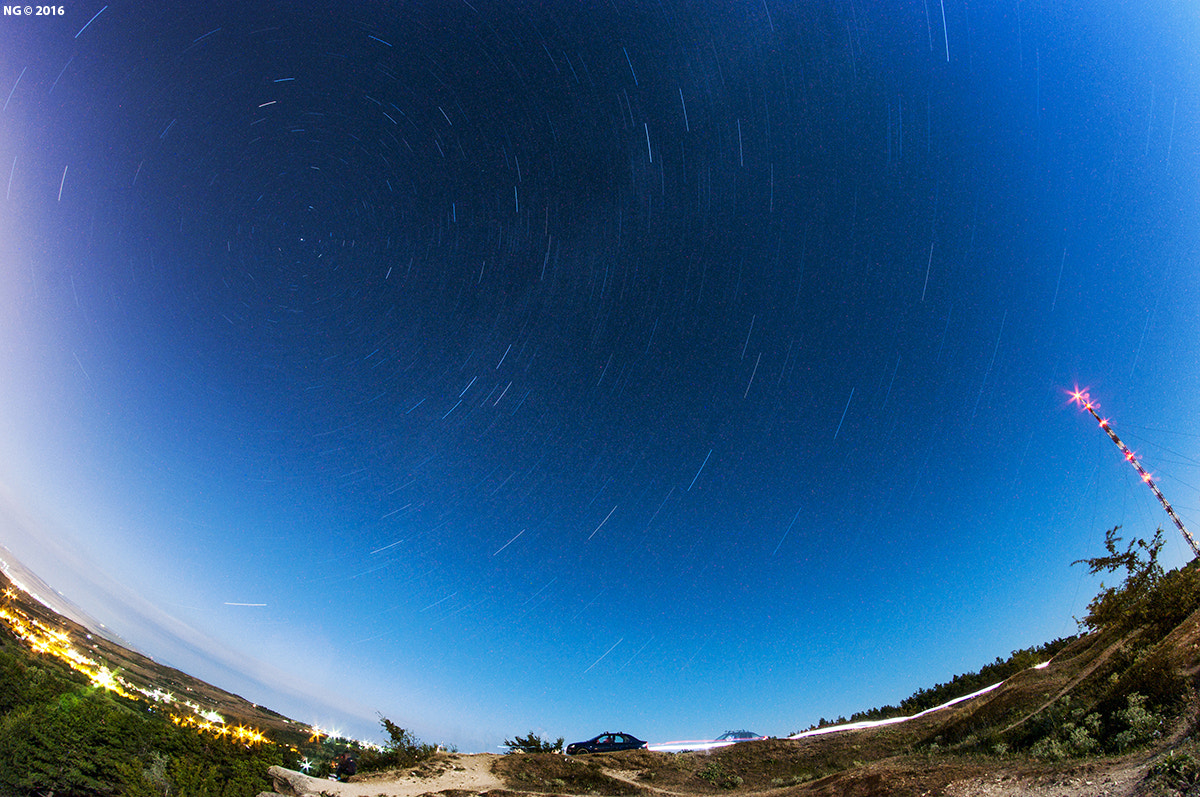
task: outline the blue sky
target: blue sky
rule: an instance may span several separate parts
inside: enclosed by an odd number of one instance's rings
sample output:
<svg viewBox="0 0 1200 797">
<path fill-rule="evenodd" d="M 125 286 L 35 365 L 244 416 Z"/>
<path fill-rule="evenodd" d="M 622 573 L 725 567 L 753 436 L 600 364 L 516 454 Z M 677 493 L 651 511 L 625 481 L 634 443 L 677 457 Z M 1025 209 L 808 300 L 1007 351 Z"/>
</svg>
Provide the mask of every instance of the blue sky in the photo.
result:
<svg viewBox="0 0 1200 797">
<path fill-rule="evenodd" d="M 654 741 L 711 737 L 736 726 L 775 735 L 889 702 L 1022 648 L 1072 633 L 1098 583 L 1071 561 L 1101 553 L 1107 527 L 1140 537 L 1166 527 L 1168 565 L 1191 556 L 1151 493 L 1066 391 L 1085 386 L 1188 523 L 1197 521 L 1200 131 L 1195 11 L 1183 4 L 1067 8 L 1060 4 L 768 3 L 428 4 L 424 7 L 184 4 L 158 15 L 128 2 L 65 7 L 62 17 L 0 17 L 0 323 L 0 542 L 66 596 L 147 653 L 299 719 L 375 737 L 381 713 L 426 739 L 482 751 L 526 730 L 570 740 L 621 729 Z"/>
</svg>

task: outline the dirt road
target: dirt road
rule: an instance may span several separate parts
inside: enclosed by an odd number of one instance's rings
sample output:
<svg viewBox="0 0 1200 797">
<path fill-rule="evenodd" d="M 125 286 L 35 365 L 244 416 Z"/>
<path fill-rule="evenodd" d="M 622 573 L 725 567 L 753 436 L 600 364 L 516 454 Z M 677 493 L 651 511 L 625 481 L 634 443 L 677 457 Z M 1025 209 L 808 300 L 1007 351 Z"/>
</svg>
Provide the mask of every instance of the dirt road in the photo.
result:
<svg viewBox="0 0 1200 797">
<path fill-rule="evenodd" d="M 411 797 L 448 790 L 462 790 L 480 793 L 503 787 L 502 783 L 491 771 L 493 762 L 498 756 L 494 754 L 461 754 L 451 753 L 440 757 L 434 770 L 411 770 L 368 776 L 357 777 L 351 782 L 342 783 L 332 780 L 311 777 L 295 771 L 273 766 L 269 773 L 275 781 L 275 792 L 292 797 L 326 794 L 342 797 Z"/>
</svg>

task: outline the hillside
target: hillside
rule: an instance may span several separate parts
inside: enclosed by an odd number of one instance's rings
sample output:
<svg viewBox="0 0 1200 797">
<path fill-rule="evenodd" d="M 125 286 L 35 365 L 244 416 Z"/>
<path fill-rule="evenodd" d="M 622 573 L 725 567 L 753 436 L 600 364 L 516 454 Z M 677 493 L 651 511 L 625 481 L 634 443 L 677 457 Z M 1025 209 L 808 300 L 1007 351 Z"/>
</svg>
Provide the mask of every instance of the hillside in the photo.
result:
<svg viewBox="0 0 1200 797">
<path fill-rule="evenodd" d="M 175 709 L 180 716 L 191 716 L 203 721 L 218 715 L 224 725 L 258 729 L 282 744 L 295 744 L 311 735 L 311 728 L 171 667 L 165 666 L 55 611 L 15 586 L 9 578 L 0 571 L 0 627 L 22 641 L 35 652 L 48 654 L 71 666 L 97 684 L 109 674 L 125 683 L 124 691 L 170 710 Z"/>
<path fill-rule="evenodd" d="M 276 789 L 285 794 L 391 795 L 409 797 L 427 794 L 461 797 L 477 792 L 496 797 L 551 794 L 614 797 L 708 797 L 712 795 L 862 795 L 988 797 L 1031 794 L 1064 797 L 1185 794 L 1200 778 L 1200 753 L 1191 737 L 1199 707 L 1189 686 L 1169 717 L 1164 711 L 1145 741 L 1117 754 L 1083 754 L 1067 749 L 1071 743 L 1085 744 L 1077 731 L 1093 713 L 1114 737 L 1128 730 L 1117 716 L 1103 716 L 1115 686 L 1136 684 L 1148 689 L 1178 684 L 1159 665 L 1173 667 L 1190 680 L 1200 663 L 1200 612 L 1194 613 L 1158 643 L 1145 648 L 1138 639 L 1143 633 L 1096 632 L 1077 638 L 1044 667 L 1022 671 L 989 693 L 906 722 L 799 738 L 750 741 L 708 752 L 668 753 L 645 750 L 572 757 L 552 753 L 466 756 L 447 753 L 416 768 L 353 777 L 349 783 L 276 779 Z M 1062 739 L 1059 747 L 1043 743 L 1037 755 L 1030 751 L 1045 739 Z M 490 770 L 495 779 L 489 789 L 479 770 Z M 1098 745 L 1105 731 L 1102 727 L 1091 736 Z"/>
<path fill-rule="evenodd" d="M 1197 703 L 1189 688 L 1185 702 L 1176 705 L 1175 719 L 1154 730 L 1150 744 L 1118 755 L 1070 755 L 1058 761 L 1055 750 L 1039 756 L 1013 750 L 1032 737 L 1053 738 L 1061 732 L 1067 740 L 1088 714 L 1105 712 L 1112 685 L 1126 681 L 1146 689 L 1167 688 L 1172 681 L 1161 664 L 1194 678 L 1200 659 L 1200 614 L 1192 614 L 1161 642 L 1139 652 L 1135 634 L 1095 633 L 1080 637 L 1051 661 L 1048 667 L 1023 671 L 992 692 L 943 710 L 899 724 L 808 737 L 747 742 L 706 753 L 669 754 L 640 751 L 592 756 L 579 761 L 552 755 L 507 756 L 495 766 L 511 790 L 529 793 L 559 792 L 616 795 L 636 794 L 707 795 L 728 792 L 743 794 L 842 795 L 1172 794 L 1195 778 L 1197 754 L 1191 735 L 1197 715 Z M 1166 760 L 1161 776 L 1145 780 L 1154 763 Z M 563 787 L 577 781 L 582 788 Z"/>
<path fill-rule="evenodd" d="M 1101 589 L 1082 622 L 1089 632 L 1056 649 L 1051 659 L 1017 671 L 992 690 L 903 722 L 791 738 L 746 742 L 705 753 L 626 752 L 577 757 L 548 754 L 516 754 L 497 758 L 490 768 L 503 786 L 488 793 L 512 795 L 557 794 L 684 797 L 729 793 L 743 795 L 954 795 L 958 797 L 1032 794 L 1065 796 L 1200 794 L 1200 751 L 1193 736 L 1200 713 L 1195 686 L 1200 667 L 1200 565 L 1164 573 L 1157 563 L 1161 531 L 1149 542 L 1134 539 L 1123 552 L 1114 528 L 1107 536 L 1108 556 L 1085 560 L 1095 573 L 1126 571 L 1123 585 Z M 417 771 L 360 777 L 362 790 L 339 792 L 337 786 L 319 789 L 328 793 L 414 795 L 426 793 L 463 794 L 452 778 L 453 768 L 472 769 L 459 762 L 425 770 L 433 780 L 422 784 Z"/>
<path fill-rule="evenodd" d="M 397 769 L 360 774 L 342 784 L 278 768 L 305 766 L 318 775 L 335 752 L 334 740 L 316 738 L 310 728 L 133 652 L 57 614 L 1 579 L 0 672 L 10 693 L 15 682 L 40 691 L 52 680 L 61 684 L 45 696 L 7 694 L 0 703 L 0 743 L 40 757 L 41 772 L 57 772 L 55 760 L 77 754 L 40 727 L 107 691 L 119 705 L 97 708 L 100 727 L 112 721 L 128 722 L 145 705 L 187 737 L 206 733 L 218 740 L 198 744 L 165 737 L 162 730 L 135 729 L 145 742 L 111 754 L 133 760 L 107 762 L 121 777 L 101 771 L 49 790 L 34 777 L 8 777 L 28 764 L 4 748 L 0 756 L 16 763 L 3 774 L 10 794 L 207 794 L 198 784 L 221 782 L 214 756 L 220 753 L 238 780 L 213 793 L 248 796 L 272 787 L 281 794 L 340 794 L 349 797 L 488 794 L 492 797 L 567 795 L 692 797 L 718 794 L 773 795 L 1135 795 L 1200 794 L 1200 752 L 1192 736 L 1200 711 L 1194 686 L 1200 670 L 1200 567 L 1163 574 L 1156 568 L 1151 544 L 1149 561 L 1110 551 L 1128 571 L 1125 586 L 1100 592 L 1084 621 L 1090 632 L 1045 649 L 1055 651 L 1049 661 L 1033 661 L 1026 650 L 1010 659 L 1024 666 L 992 690 L 900 722 L 894 714 L 933 695 L 955 697 L 974 691 L 979 674 L 923 691 L 889 713 L 889 724 L 849 729 L 823 728 L 821 734 L 746 742 L 704 753 L 640 751 L 572 757 L 549 753 L 475 756 L 436 752 L 433 745 L 419 746 L 425 760 Z M 382 762 L 386 753 L 363 751 L 364 761 Z M 11 653 L 22 646 L 28 665 Z"/>
</svg>

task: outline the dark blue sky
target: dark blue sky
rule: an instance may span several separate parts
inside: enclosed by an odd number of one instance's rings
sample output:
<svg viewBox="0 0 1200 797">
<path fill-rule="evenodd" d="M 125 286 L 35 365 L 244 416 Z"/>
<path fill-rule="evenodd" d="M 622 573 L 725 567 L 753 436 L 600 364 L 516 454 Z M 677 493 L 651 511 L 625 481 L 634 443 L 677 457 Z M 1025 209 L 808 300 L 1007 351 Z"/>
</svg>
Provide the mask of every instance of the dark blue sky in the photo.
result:
<svg viewBox="0 0 1200 797">
<path fill-rule="evenodd" d="M 1186 3 L 766 3 L 175 4 L 81 3 L 53 16 L 0 16 L 0 368 L 1 542 L 63 592 L 147 652 L 301 719 L 373 735 L 378 711 L 427 739 L 482 750 L 526 729 L 574 738 L 620 728 L 653 740 L 712 737 L 733 726 L 781 736 L 828 717 L 887 703 L 1020 648 L 1072 633 L 1097 584 L 1071 561 L 1102 553 L 1105 528 L 1147 537 L 1168 518 L 1091 418 L 1068 405 L 1065 389 L 1086 385 L 1188 522 L 1197 512 L 1199 303 L 1200 15 Z M 1170 565 L 1191 554 L 1169 528 Z"/>
</svg>

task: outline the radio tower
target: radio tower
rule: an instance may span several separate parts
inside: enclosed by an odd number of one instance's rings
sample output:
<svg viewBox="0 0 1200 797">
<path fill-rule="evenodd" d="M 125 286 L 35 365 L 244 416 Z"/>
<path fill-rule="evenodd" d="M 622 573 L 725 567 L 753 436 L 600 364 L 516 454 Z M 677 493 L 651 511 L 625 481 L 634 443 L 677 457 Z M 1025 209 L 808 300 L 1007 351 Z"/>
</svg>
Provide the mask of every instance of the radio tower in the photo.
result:
<svg viewBox="0 0 1200 797">
<path fill-rule="evenodd" d="M 1194 557 L 1200 557 L 1200 548 L 1181 520 L 1155 483 L 1151 475 L 1143 467 L 1132 451 L 1126 446 L 1111 428 L 1107 420 L 1100 417 L 1095 408 L 1099 405 L 1092 401 L 1087 392 L 1077 389 L 1071 393 L 1071 400 L 1090 413 L 1109 437 L 1123 453 L 1126 459 L 1137 471 L 1143 480 L 1153 492 L 1184 537 L 1191 549 Z"/>
</svg>

